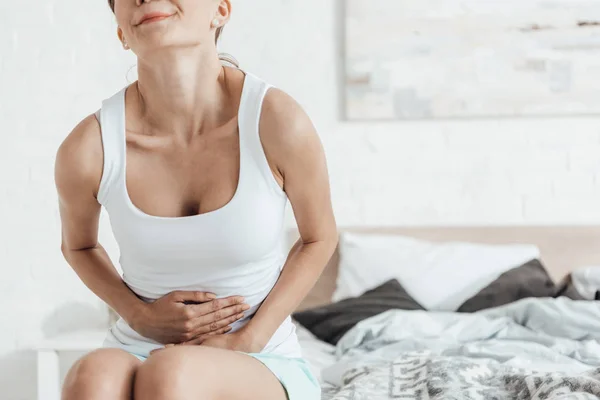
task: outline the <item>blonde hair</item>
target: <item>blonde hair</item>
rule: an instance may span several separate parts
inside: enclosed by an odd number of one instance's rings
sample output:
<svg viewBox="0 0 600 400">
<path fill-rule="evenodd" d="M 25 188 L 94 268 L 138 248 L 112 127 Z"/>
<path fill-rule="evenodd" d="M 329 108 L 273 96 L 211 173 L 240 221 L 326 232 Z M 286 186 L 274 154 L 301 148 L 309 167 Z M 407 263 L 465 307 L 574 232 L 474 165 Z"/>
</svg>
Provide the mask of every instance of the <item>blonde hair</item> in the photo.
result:
<svg viewBox="0 0 600 400">
<path fill-rule="evenodd" d="M 221 62 L 227 63 L 232 65 L 239 68 L 239 64 L 237 60 L 231 55 L 227 53 L 219 53 L 218 55 Z M 217 28 L 215 36 L 215 44 L 218 44 L 218 42 L 222 34 L 224 27 L 225 26 L 220 26 L 222 27 Z M 113 13 L 114 13 L 114 6 L 115 0 L 108 0 L 108 3 Z"/>
</svg>

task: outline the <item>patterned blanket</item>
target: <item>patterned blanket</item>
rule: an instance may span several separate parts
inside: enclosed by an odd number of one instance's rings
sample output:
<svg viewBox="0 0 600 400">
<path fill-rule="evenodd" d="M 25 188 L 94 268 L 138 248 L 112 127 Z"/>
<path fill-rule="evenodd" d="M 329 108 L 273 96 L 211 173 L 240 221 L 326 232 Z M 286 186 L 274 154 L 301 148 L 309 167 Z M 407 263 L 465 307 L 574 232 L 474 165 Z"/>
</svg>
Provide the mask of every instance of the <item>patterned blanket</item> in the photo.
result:
<svg viewBox="0 0 600 400">
<path fill-rule="evenodd" d="M 344 336 L 337 346 L 338 362 L 322 372 L 325 382 L 323 400 L 436 399 L 453 400 L 526 399 L 539 400 L 600 399 L 600 306 L 595 302 L 576 302 L 566 299 L 534 299 L 475 314 L 439 313 L 412 311 L 390 311 L 362 322 Z"/>
</svg>

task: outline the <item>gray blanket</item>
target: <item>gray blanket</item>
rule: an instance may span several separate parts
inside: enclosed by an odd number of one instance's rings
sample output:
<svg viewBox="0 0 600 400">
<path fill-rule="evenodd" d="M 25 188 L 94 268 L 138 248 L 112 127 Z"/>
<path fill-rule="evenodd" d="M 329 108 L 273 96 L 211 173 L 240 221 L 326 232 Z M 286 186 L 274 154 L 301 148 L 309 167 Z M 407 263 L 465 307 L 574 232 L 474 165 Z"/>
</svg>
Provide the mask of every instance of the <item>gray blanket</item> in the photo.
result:
<svg viewBox="0 0 600 400">
<path fill-rule="evenodd" d="M 321 372 L 325 382 L 323 400 L 431 399 L 600 399 L 600 303 L 560 299 L 528 299 L 502 307 L 473 314 L 443 313 L 416 311 L 389 311 L 363 321 L 346 334 L 337 345 L 337 362 Z"/>
</svg>

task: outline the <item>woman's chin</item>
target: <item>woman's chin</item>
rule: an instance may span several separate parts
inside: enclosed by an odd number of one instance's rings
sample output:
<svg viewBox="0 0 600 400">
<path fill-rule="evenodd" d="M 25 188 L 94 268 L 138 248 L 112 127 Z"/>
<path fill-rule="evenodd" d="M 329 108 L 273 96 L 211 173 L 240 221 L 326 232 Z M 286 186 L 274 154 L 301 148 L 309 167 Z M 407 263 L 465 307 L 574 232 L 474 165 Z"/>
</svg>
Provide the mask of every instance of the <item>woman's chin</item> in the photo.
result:
<svg viewBox="0 0 600 400">
<path fill-rule="evenodd" d="M 173 38 L 164 35 L 155 37 L 149 37 L 145 38 L 144 43 L 140 45 L 141 51 L 136 53 L 138 56 L 142 56 L 143 58 L 150 57 L 162 52 L 170 52 L 193 48 L 201 44 L 196 40 L 184 40 Z"/>
</svg>

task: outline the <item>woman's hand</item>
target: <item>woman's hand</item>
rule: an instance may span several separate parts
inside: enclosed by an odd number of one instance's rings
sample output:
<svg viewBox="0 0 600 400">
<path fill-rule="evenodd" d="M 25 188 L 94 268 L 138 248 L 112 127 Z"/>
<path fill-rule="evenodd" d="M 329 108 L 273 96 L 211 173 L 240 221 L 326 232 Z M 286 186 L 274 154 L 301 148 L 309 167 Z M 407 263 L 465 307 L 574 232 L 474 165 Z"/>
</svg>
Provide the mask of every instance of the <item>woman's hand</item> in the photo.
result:
<svg viewBox="0 0 600 400">
<path fill-rule="evenodd" d="M 207 339 L 195 341 L 193 340 L 182 344 L 199 344 L 202 346 L 207 346 L 251 353 L 257 353 L 263 350 L 265 344 L 260 341 L 249 332 L 243 328 L 233 333 L 227 334 L 220 334 L 208 336 Z"/>
<path fill-rule="evenodd" d="M 258 353 L 264 349 L 265 344 L 252 335 L 251 332 L 242 328 L 234 333 L 224 334 L 216 334 L 212 333 L 203 338 L 199 338 L 178 344 L 168 344 L 164 347 L 166 348 L 174 346 L 199 345 L 249 353 Z M 162 347 L 149 352 L 152 354 L 158 351 L 162 350 Z"/>
<path fill-rule="evenodd" d="M 209 294 L 202 292 L 176 291 L 168 294 L 151 303 L 145 303 L 135 315 L 130 323 L 131 328 L 143 336 L 156 340 L 160 343 L 179 343 L 194 340 L 204 339 L 208 333 L 221 334 L 231 330 L 230 324 L 242 318 L 250 306 L 244 303 L 244 298 L 240 296 L 235 296 L 219 299 L 215 299 Z"/>
</svg>

